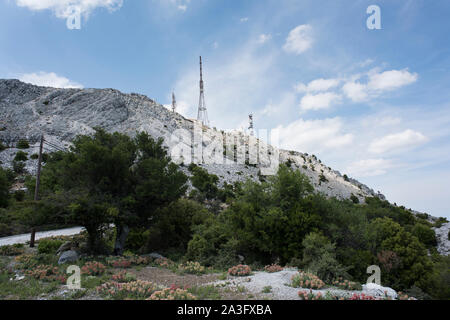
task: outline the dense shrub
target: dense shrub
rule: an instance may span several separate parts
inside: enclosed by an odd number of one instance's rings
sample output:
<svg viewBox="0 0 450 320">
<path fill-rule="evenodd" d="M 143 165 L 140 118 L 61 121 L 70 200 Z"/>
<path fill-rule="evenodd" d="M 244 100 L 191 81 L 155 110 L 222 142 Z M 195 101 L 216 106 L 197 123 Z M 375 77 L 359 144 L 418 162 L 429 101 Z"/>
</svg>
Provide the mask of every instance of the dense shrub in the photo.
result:
<svg viewBox="0 0 450 320">
<path fill-rule="evenodd" d="M 271 264 L 273 265 L 266 265 L 264 268 L 265 271 L 269 273 L 273 273 L 278 272 L 283 270 L 283 267 L 280 266 L 276 264 Z"/>
<path fill-rule="evenodd" d="M 23 254 L 25 251 L 24 245 L 22 244 L 13 244 L 15 245 L 0 246 L 0 256 L 17 256 Z"/>
<path fill-rule="evenodd" d="M 430 227 L 424 224 L 420 223 L 416 223 L 412 229 L 411 233 L 418 238 L 420 242 L 424 244 L 427 248 L 435 247 L 437 245 L 437 241 L 436 236 L 434 230 Z"/>
<path fill-rule="evenodd" d="M 205 267 L 200 264 L 201 263 L 190 261 L 187 262 L 179 265 L 178 270 L 183 273 L 194 274 L 199 275 L 205 273 Z"/>
<path fill-rule="evenodd" d="M 204 223 L 207 218 L 211 216 L 211 215 L 202 205 L 191 200 L 181 199 L 157 211 L 154 225 L 148 230 L 147 245 L 147 251 L 150 252 L 154 251 L 161 252 L 169 248 L 177 248 L 184 254 L 187 248 L 187 244 L 193 238 L 193 228 Z"/>
<path fill-rule="evenodd" d="M 133 299 L 145 299 L 150 297 L 158 288 L 154 283 L 146 281 L 139 280 L 126 283 L 113 282 L 115 281 L 105 283 L 98 287 L 96 289 L 98 293 L 107 297 L 118 300 Z"/>
<path fill-rule="evenodd" d="M 247 276 L 251 274 L 251 268 L 247 265 L 238 265 L 233 267 L 228 270 L 228 274 L 234 276 Z"/>
<path fill-rule="evenodd" d="M 190 179 L 194 187 L 197 188 L 206 199 L 212 199 L 217 197 L 219 189 L 217 186 L 219 179 L 216 175 L 207 173 L 208 171 L 192 163 L 191 163 L 188 169 L 192 173 L 192 177 Z"/>
<path fill-rule="evenodd" d="M 60 240 L 48 239 L 40 239 L 38 243 L 38 253 L 45 254 L 55 254 L 56 252 L 59 248 L 64 242 Z"/>
<path fill-rule="evenodd" d="M 21 161 L 14 161 L 12 162 L 13 170 L 16 174 L 21 174 L 25 173 L 25 166 L 26 166 L 25 162 Z"/>
<path fill-rule="evenodd" d="M 136 281 L 136 276 L 135 276 L 132 274 L 128 273 L 124 270 L 123 270 L 119 272 L 113 275 L 112 275 L 111 279 L 115 282 L 124 283 Z"/>
<path fill-rule="evenodd" d="M 316 274 L 320 278 L 327 282 L 329 282 L 334 279 L 339 278 L 343 276 L 347 276 L 347 268 L 344 267 L 336 260 L 335 245 L 330 243 L 330 241 L 323 235 L 316 233 L 311 233 L 306 236 L 302 243 L 304 248 L 303 253 L 303 258 L 302 263 L 305 268 Z"/>
<path fill-rule="evenodd" d="M 58 268 L 51 265 L 39 265 L 29 270 L 25 270 L 26 276 L 27 275 L 36 279 L 44 281 L 57 281 L 61 283 L 66 283 L 66 277 Z"/>
<path fill-rule="evenodd" d="M 6 170 L 0 167 L 0 208 L 5 207 L 8 205 L 9 194 L 9 190 L 11 183 L 9 179 L 8 178 Z"/>
<path fill-rule="evenodd" d="M 20 140 L 19 140 L 16 146 L 19 149 L 27 149 L 31 146 L 29 146 L 29 142 L 26 140 L 22 139 Z"/>
<path fill-rule="evenodd" d="M 179 288 L 173 286 L 170 288 L 166 288 L 162 290 L 158 291 L 155 291 L 148 300 L 196 300 L 196 297 L 190 293 L 185 289 Z"/>
<path fill-rule="evenodd" d="M 14 192 L 13 196 L 16 201 L 20 202 L 24 200 L 26 194 L 24 190 L 18 190 Z"/>
<path fill-rule="evenodd" d="M 291 283 L 292 287 L 308 288 L 313 289 L 319 289 L 324 288 L 325 284 L 320 278 L 315 275 L 311 273 L 300 271 L 298 273 L 293 276 L 292 275 Z"/>
<path fill-rule="evenodd" d="M 27 161 L 28 159 L 28 153 L 26 153 L 22 151 L 18 151 L 15 156 L 14 159 L 14 161 Z"/>
<path fill-rule="evenodd" d="M 98 276 L 103 274 L 106 270 L 106 265 L 105 267 L 102 263 L 94 261 L 92 261 L 84 264 L 84 265 L 81 269 L 81 273 L 85 275 L 92 276 Z"/>
</svg>

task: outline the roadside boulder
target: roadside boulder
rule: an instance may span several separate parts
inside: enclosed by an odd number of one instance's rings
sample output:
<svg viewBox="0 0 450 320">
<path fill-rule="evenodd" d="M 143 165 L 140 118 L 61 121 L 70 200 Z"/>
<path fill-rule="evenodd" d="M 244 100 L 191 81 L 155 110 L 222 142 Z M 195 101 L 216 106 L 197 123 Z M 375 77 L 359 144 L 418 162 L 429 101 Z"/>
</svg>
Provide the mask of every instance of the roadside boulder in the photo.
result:
<svg viewBox="0 0 450 320">
<path fill-rule="evenodd" d="M 64 252 L 67 251 L 71 250 L 72 246 L 72 243 L 69 241 L 66 242 L 60 246 L 56 252 L 56 253 L 58 256 Z"/>
<path fill-rule="evenodd" d="M 79 256 L 77 252 L 72 250 L 70 250 L 62 253 L 58 261 L 58 264 L 62 264 L 75 262 L 78 260 Z"/>
</svg>

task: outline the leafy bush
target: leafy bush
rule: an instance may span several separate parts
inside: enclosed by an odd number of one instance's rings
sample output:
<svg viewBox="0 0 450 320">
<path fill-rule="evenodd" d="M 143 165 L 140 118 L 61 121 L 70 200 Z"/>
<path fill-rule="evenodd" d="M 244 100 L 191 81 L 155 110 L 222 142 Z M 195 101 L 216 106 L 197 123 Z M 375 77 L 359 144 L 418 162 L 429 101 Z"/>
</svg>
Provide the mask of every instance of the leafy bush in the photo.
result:
<svg viewBox="0 0 450 320">
<path fill-rule="evenodd" d="M 156 217 L 154 225 L 148 230 L 147 245 L 147 252 L 155 251 L 160 252 L 170 248 L 178 248 L 184 254 L 187 248 L 188 242 L 193 238 L 193 228 L 204 223 L 204 221 L 212 215 L 200 204 L 191 200 L 181 199 L 165 207 L 158 210 L 155 215 Z"/>
<path fill-rule="evenodd" d="M 217 197 L 219 189 L 218 190 L 217 184 L 219 180 L 217 176 L 213 174 L 209 174 L 208 171 L 198 166 L 193 163 L 192 162 L 188 168 L 191 173 L 192 173 L 192 177 L 190 178 L 192 185 L 196 188 L 203 194 L 206 199 L 212 199 Z"/>
<path fill-rule="evenodd" d="M 318 233 L 311 233 L 306 236 L 302 243 L 304 248 L 302 264 L 307 269 L 318 275 L 322 280 L 329 282 L 340 277 L 347 276 L 346 271 L 349 269 L 344 267 L 336 260 L 335 246 L 324 236 Z"/>
<path fill-rule="evenodd" d="M 6 149 L 6 146 L 3 145 L 2 141 L 0 141 L 0 152 Z"/>
<path fill-rule="evenodd" d="M 43 254 L 56 254 L 56 252 L 59 248 L 64 242 L 60 240 L 46 239 L 40 239 L 38 243 L 38 253 Z"/>
<path fill-rule="evenodd" d="M 130 282 L 126 283 L 121 283 L 113 281 L 105 283 L 98 287 L 96 289 L 98 293 L 104 296 L 118 300 L 133 299 L 145 299 L 150 297 L 158 288 L 154 283 L 140 280 Z"/>
<path fill-rule="evenodd" d="M 320 278 L 315 275 L 311 273 L 300 271 L 298 273 L 293 276 L 292 275 L 291 283 L 292 287 L 297 287 L 315 289 L 319 289 L 324 288 L 325 284 Z"/>
<path fill-rule="evenodd" d="M 205 272 L 205 267 L 200 265 L 200 263 L 196 262 L 189 261 L 185 263 L 180 265 L 179 264 L 178 270 L 184 273 L 194 274 L 197 275 L 204 274 Z"/>
<path fill-rule="evenodd" d="M 160 291 L 157 291 L 152 294 L 150 298 L 146 299 L 149 300 L 196 300 L 196 297 L 184 289 L 173 287 L 169 288 L 166 288 Z"/>
<path fill-rule="evenodd" d="M 0 167 L 0 208 L 5 207 L 8 205 L 9 194 L 9 190 L 11 183 L 8 177 L 6 170 Z"/>
<path fill-rule="evenodd" d="M 131 267 L 132 263 L 131 261 L 125 258 L 116 258 L 109 260 L 108 263 L 111 266 L 115 268 L 127 268 Z"/>
<path fill-rule="evenodd" d="M 25 173 L 25 163 L 21 161 L 13 161 L 12 163 L 13 167 L 13 171 L 17 174 L 21 174 Z"/>
<path fill-rule="evenodd" d="M 136 281 L 136 276 L 135 276 L 132 274 L 128 273 L 124 270 L 112 275 L 111 279 L 115 282 L 124 283 L 132 282 Z"/>
<path fill-rule="evenodd" d="M 27 161 L 28 159 L 28 153 L 26 153 L 22 151 L 18 151 L 15 156 L 14 159 L 14 161 Z"/>
<path fill-rule="evenodd" d="M 247 276 L 251 274 L 251 268 L 247 265 L 238 265 L 228 269 L 228 274 L 234 276 Z"/>
<path fill-rule="evenodd" d="M 341 277 L 336 280 L 333 281 L 332 284 L 337 287 L 344 290 L 361 290 L 362 288 L 361 284 L 347 280 L 346 280 Z"/>
<path fill-rule="evenodd" d="M 103 274 L 106 270 L 106 266 L 99 262 L 93 261 L 91 262 L 87 262 L 81 269 L 81 273 L 85 275 L 92 276 L 98 276 Z"/>
<path fill-rule="evenodd" d="M 58 268 L 50 265 L 38 265 L 30 270 L 26 270 L 25 273 L 29 276 L 39 280 L 46 281 L 57 281 L 61 283 L 66 283 L 66 276 L 62 273 L 60 272 Z"/>
<path fill-rule="evenodd" d="M 165 268 L 169 268 L 173 266 L 174 266 L 175 263 L 171 260 L 167 258 L 159 258 L 154 261 L 154 262 L 158 267 Z"/>
<path fill-rule="evenodd" d="M 424 224 L 420 223 L 416 223 L 412 229 L 411 233 L 418 238 L 420 242 L 421 242 L 428 248 L 434 247 L 437 245 L 437 241 L 436 236 L 434 230 L 430 227 Z"/>
<path fill-rule="evenodd" d="M 298 292 L 298 297 L 299 295 L 300 300 L 324 300 L 326 299 L 324 295 L 320 292 L 319 292 L 316 294 L 313 293 L 312 290 L 308 291 L 306 290 L 302 290 Z"/>
<path fill-rule="evenodd" d="M 19 149 L 26 149 L 30 148 L 29 143 L 27 140 L 22 139 L 20 140 L 19 140 L 16 146 Z"/>
<path fill-rule="evenodd" d="M 26 193 L 25 195 L 25 191 L 22 190 L 18 190 L 14 192 L 13 196 L 16 201 L 20 202 L 24 200 Z"/>
<path fill-rule="evenodd" d="M 1 246 L 0 249 L 0 256 L 17 256 L 22 254 L 25 252 L 24 245 L 22 244 L 15 244 L 13 245 Z"/>
<path fill-rule="evenodd" d="M 355 204 L 359 204 L 359 202 L 360 202 L 358 197 L 353 194 L 350 196 L 350 200 Z"/>
<path fill-rule="evenodd" d="M 264 268 L 265 271 L 269 273 L 273 273 L 278 272 L 283 270 L 283 267 L 280 266 L 276 264 L 271 264 L 273 265 L 266 265 Z"/>
</svg>

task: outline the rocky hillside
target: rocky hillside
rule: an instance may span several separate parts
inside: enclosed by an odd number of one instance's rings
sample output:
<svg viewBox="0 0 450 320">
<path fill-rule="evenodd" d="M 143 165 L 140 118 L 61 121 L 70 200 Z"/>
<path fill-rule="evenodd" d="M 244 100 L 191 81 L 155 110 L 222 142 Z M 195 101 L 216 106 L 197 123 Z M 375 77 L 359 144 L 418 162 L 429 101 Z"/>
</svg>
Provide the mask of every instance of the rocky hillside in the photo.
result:
<svg viewBox="0 0 450 320">
<path fill-rule="evenodd" d="M 52 144 L 66 149 L 76 135 L 92 133 L 94 127 L 101 127 L 110 132 L 116 131 L 132 135 L 139 131 L 146 131 L 154 137 L 162 137 L 171 151 L 182 150 L 183 158 L 173 157 L 180 162 L 188 163 L 190 157 L 210 172 L 219 176 L 221 183 L 226 182 L 242 181 L 248 178 L 259 179 L 270 165 L 276 164 L 275 158 L 305 173 L 312 181 L 317 191 L 340 198 L 350 198 L 353 194 L 361 200 L 368 196 L 384 197 L 357 181 L 342 175 L 324 164 L 313 155 L 296 151 L 279 150 L 239 131 L 225 132 L 202 126 L 197 121 L 184 118 L 145 96 L 137 94 L 125 94 L 113 89 L 60 89 L 30 85 L 16 80 L 0 80 L 0 139 L 7 148 L 0 153 L 1 166 L 10 167 L 13 159 L 18 150 L 14 147 L 21 138 L 30 141 L 31 148 L 27 150 L 29 156 L 38 152 L 38 144 L 41 134 L 45 134 L 45 139 Z M 25 169 L 34 174 L 37 161 L 29 159 Z M 51 146 L 45 145 L 46 153 L 54 150 Z M 263 149 L 266 156 L 260 156 Z M 204 146 L 203 151 L 198 146 Z"/>
</svg>

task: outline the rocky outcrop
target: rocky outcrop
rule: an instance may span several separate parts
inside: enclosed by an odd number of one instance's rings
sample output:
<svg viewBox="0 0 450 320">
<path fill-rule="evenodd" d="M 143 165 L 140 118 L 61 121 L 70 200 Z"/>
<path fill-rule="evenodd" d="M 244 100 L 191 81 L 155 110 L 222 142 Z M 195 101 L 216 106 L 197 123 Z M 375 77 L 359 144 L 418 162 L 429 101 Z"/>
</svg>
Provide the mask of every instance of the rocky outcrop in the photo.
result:
<svg viewBox="0 0 450 320">
<path fill-rule="evenodd" d="M 356 180 L 350 179 L 325 165 L 313 155 L 296 151 L 279 150 L 239 131 L 225 132 L 202 126 L 197 121 L 184 118 L 145 96 L 137 94 L 125 94 L 113 89 L 60 89 L 34 86 L 15 80 L 0 80 L 0 139 L 8 148 L 0 153 L 1 166 L 10 167 L 13 159 L 18 150 L 14 147 L 20 139 L 30 140 L 31 147 L 27 151 L 29 156 L 38 153 L 38 142 L 42 133 L 51 144 L 64 148 L 69 147 L 74 137 L 81 134 L 91 134 L 95 127 L 101 127 L 110 132 L 121 132 L 132 136 L 139 131 L 145 131 L 156 138 L 162 137 L 172 153 L 182 151 L 183 157 L 173 157 L 178 162 L 188 163 L 192 160 L 218 176 L 221 183 L 226 182 L 231 183 L 248 179 L 258 180 L 268 167 L 274 164 L 274 157 L 307 175 L 317 191 L 327 195 L 343 199 L 354 195 L 362 202 L 366 196 L 384 197 Z M 31 173 L 35 172 L 37 160 L 29 159 L 26 163 L 26 169 Z M 46 144 L 45 151 L 50 152 L 56 149 Z M 186 166 L 182 169 L 188 173 Z"/>
<path fill-rule="evenodd" d="M 436 235 L 438 245 L 437 248 L 439 254 L 444 255 L 449 255 L 450 253 L 450 241 L 449 237 L 450 233 L 450 222 L 444 224 L 439 228 L 434 228 Z"/>
</svg>

